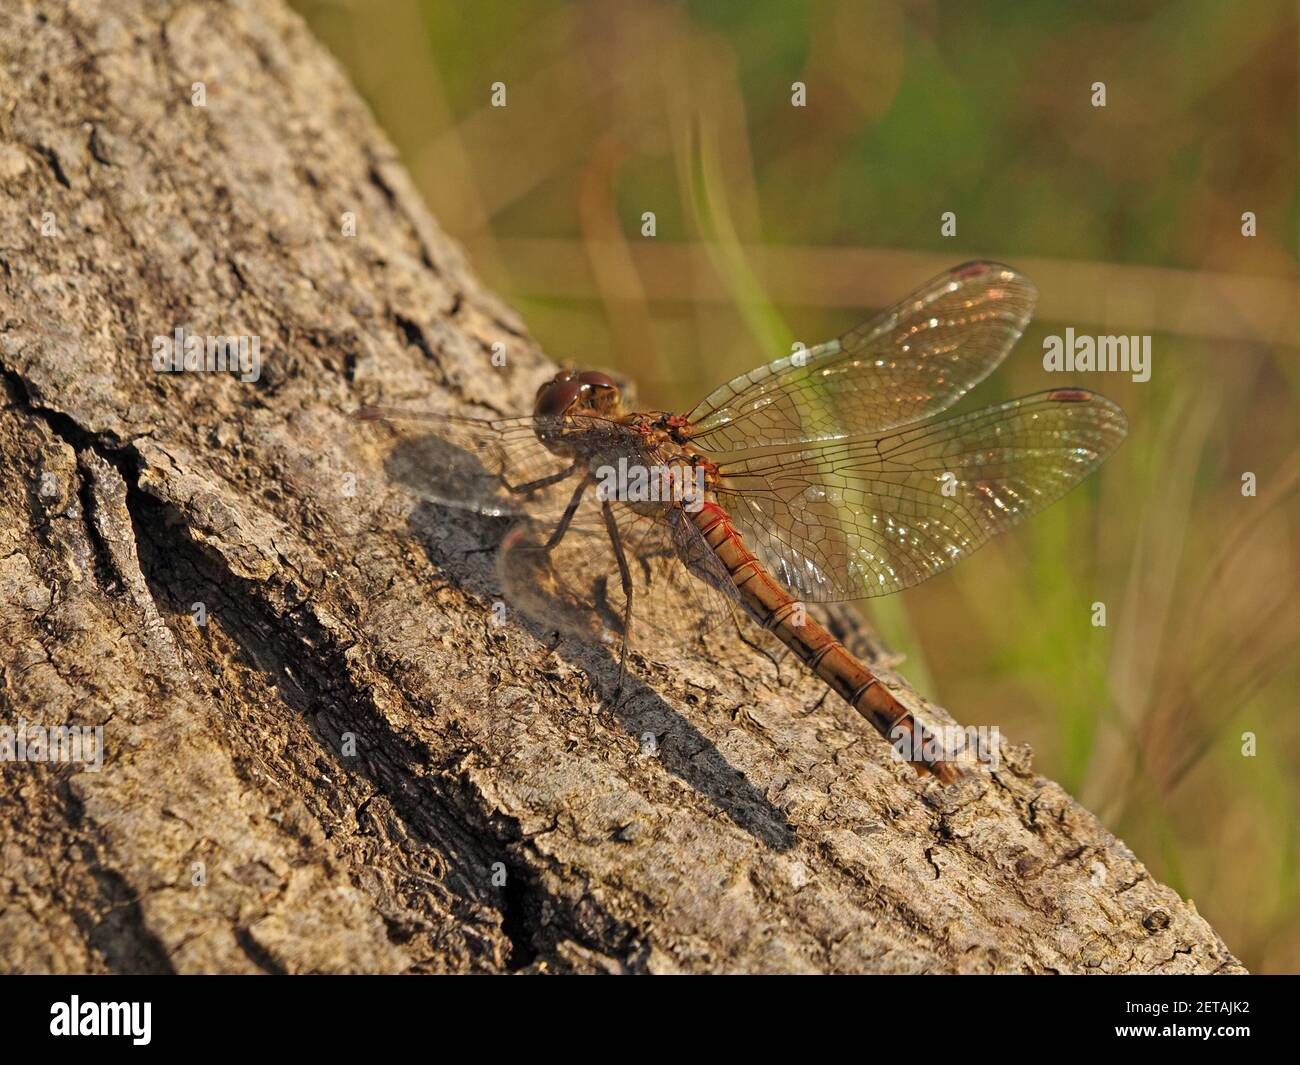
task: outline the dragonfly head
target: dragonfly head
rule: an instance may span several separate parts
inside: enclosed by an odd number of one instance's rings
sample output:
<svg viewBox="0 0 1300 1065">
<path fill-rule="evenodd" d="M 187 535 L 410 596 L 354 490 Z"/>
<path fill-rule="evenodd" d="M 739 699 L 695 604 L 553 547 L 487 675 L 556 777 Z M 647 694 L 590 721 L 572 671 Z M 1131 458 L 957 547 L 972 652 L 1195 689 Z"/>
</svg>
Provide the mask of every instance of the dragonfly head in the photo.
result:
<svg viewBox="0 0 1300 1065">
<path fill-rule="evenodd" d="M 602 416 L 609 417 L 619 414 L 621 407 L 621 396 L 617 385 L 608 375 L 594 371 L 563 370 L 539 388 L 535 399 L 534 414 L 539 419 L 535 431 L 541 443 L 554 453 L 572 457 L 576 437 L 582 436 L 585 426 L 571 419 L 570 415 Z"/>
<path fill-rule="evenodd" d="M 602 415 L 614 414 L 622 401 L 618 387 L 608 375 L 594 371 L 563 370 L 539 388 L 535 399 L 534 414 L 540 416 L 557 417 L 580 411 Z"/>
</svg>

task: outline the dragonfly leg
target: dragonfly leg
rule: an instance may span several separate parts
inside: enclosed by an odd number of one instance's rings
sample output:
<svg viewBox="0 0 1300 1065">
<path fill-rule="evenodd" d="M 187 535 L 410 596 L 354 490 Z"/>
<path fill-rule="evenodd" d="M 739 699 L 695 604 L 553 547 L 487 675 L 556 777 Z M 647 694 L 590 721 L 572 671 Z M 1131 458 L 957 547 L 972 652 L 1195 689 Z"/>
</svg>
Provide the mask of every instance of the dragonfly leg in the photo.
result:
<svg viewBox="0 0 1300 1065">
<path fill-rule="evenodd" d="M 549 551 L 556 547 L 562 540 L 570 525 L 586 489 L 591 482 L 591 477 L 587 476 L 580 481 L 557 526 L 544 546 Z"/>
<path fill-rule="evenodd" d="M 727 604 L 736 628 L 737 634 L 741 641 L 755 651 L 762 654 L 773 664 L 779 683 L 781 679 L 780 657 L 761 645 L 750 639 L 745 633 L 741 616 L 734 603 L 727 599 Z"/>
<path fill-rule="evenodd" d="M 588 476 L 577 488 L 557 528 L 545 546 L 545 550 L 550 550 L 558 544 L 567 530 L 590 478 Z M 503 481 L 508 491 L 515 494 L 521 494 L 556 483 L 572 475 L 578 468 L 576 463 L 567 469 L 556 474 L 517 486 L 513 486 Z M 465 552 L 466 556 L 491 552 L 497 549 L 496 544 L 487 547 L 472 549 Z"/>
<path fill-rule="evenodd" d="M 579 469 L 576 462 L 567 468 L 554 474 L 539 478 L 533 481 L 518 485 L 511 485 L 503 479 L 502 482 L 507 490 L 513 494 L 523 494 L 555 484 L 573 475 Z"/>
<path fill-rule="evenodd" d="M 633 585 L 630 571 L 619 536 L 617 524 L 610 501 L 606 500 L 602 502 L 602 514 L 615 554 L 620 574 L 625 600 L 624 620 L 620 653 L 620 666 L 618 687 L 615 702 L 620 702 L 626 675 L 626 663 L 631 630 L 633 601 Z"/>
</svg>

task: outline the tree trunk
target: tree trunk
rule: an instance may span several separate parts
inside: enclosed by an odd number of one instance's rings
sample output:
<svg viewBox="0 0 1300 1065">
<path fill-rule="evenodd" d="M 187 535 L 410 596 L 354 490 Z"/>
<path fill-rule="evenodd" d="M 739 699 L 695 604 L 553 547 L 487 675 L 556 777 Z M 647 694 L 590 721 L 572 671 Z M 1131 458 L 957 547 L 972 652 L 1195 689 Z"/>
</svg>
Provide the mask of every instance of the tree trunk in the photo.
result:
<svg viewBox="0 0 1300 1065">
<path fill-rule="evenodd" d="M 0 115 L 0 362 L 5 388 L 0 416 L 0 722 L 8 727 L 104 725 L 103 766 L 17 761 L 0 768 L 0 959 L 12 971 L 529 971 L 1242 972 L 1209 925 L 1057 785 L 1032 774 L 1026 749 L 948 789 L 919 776 L 793 662 L 779 670 L 726 633 L 710 659 L 653 647 L 631 658 L 632 690 L 615 706 L 616 661 L 605 648 L 555 640 L 535 625 L 490 623 L 497 581 L 489 553 L 500 523 L 443 509 L 417 534 L 386 479 L 382 442 L 346 414 L 361 403 L 433 397 L 468 410 L 522 413 L 550 367 L 514 314 L 483 289 L 421 205 L 389 146 L 333 61 L 281 4 L 14 1 L 0 15 L 5 100 Z M 193 335 L 260 337 L 260 374 L 155 371 L 156 340 L 181 327 Z M 948 719 L 898 682 L 899 695 L 935 721 Z"/>
</svg>

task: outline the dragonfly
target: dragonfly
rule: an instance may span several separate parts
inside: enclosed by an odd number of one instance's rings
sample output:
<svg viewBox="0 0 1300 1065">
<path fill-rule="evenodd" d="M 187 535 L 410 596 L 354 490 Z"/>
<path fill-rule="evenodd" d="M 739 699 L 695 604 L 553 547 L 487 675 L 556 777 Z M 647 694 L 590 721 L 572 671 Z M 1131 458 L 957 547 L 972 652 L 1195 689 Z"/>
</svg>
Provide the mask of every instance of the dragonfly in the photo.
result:
<svg viewBox="0 0 1300 1065">
<path fill-rule="evenodd" d="M 400 437 L 389 472 L 408 489 L 437 503 L 522 519 L 501 542 L 499 569 L 509 598 L 534 618 L 589 638 L 618 637 L 621 695 L 635 618 L 653 637 L 708 633 L 718 619 L 747 617 L 778 639 L 917 768 L 948 784 L 967 774 L 954 753 L 809 611 L 808 606 L 893 594 L 938 574 L 1055 500 L 1094 471 L 1124 438 L 1128 422 L 1118 405 L 1084 387 L 1053 388 L 969 413 L 944 413 L 1001 363 L 1031 319 L 1038 293 L 1030 281 L 1007 265 L 979 260 L 948 270 L 864 324 L 826 343 L 779 358 L 719 386 L 687 413 L 627 410 L 619 385 L 604 372 L 564 369 L 539 387 L 531 415 L 479 419 L 426 410 L 367 406 L 356 417 L 389 423 Z"/>
</svg>

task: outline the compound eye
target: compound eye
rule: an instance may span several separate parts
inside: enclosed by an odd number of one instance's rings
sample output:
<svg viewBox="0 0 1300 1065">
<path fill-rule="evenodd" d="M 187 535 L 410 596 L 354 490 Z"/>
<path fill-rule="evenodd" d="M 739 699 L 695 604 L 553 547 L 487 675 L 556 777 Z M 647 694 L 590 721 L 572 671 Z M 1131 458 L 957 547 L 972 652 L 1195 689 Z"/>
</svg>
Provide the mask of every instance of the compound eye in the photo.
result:
<svg viewBox="0 0 1300 1065">
<path fill-rule="evenodd" d="M 618 386 L 614 380 L 606 374 L 596 371 L 584 371 L 578 375 L 578 379 L 584 384 L 595 387 L 608 388 L 616 390 Z"/>
<path fill-rule="evenodd" d="M 538 392 L 535 403 L 535 414 L 541 416 L 556 416 L 564 414 L 575 402 L 584 388 L 583 383 L 575 379 L 557 377 L 555 380 L 541 387 Z"/>
<path fill-rule="evenodd" d="M 576 380 L 578 374 L 573 370 L 561 370 L 549 381 L 543 383 L 538 387 L 536 395 L 539 399 L 544 392 L 558 384 L 571 381 Z"/>
</svg>

